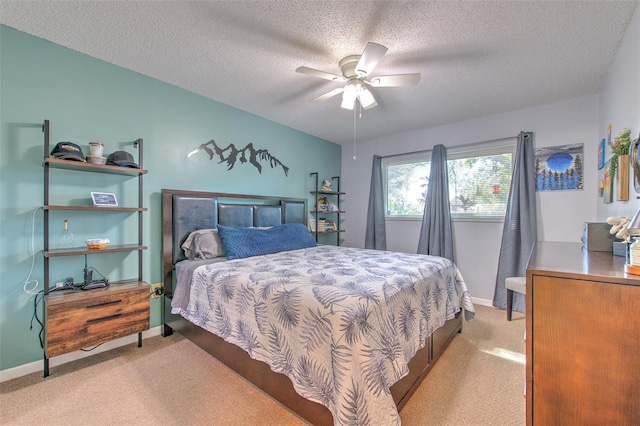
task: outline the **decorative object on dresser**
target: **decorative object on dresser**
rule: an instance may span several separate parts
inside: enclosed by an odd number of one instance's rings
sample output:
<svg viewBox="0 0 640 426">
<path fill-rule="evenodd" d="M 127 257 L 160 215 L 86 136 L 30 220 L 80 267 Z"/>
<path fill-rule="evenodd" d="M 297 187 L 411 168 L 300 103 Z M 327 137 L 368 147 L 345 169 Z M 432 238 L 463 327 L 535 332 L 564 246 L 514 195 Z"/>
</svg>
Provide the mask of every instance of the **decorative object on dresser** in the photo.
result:
<svg viewBox="0 0 640 426">
<path fill-rule="evenodd" d="M 142 253 L 147 247 L 143 245 L 143 212 L 147 210 L 143 205 L 143 176 L 148 172 L 142 168 L 143 154 L 143 142 L 141 138 L 131 143 L 139 152 L 139 158 L 135 168 L 124 164 L 105 165 L 85 162 L 79 146 L 66 142 L 57 144 L 50 154 L 50 121 L 45 119 L 43 127 L 44 139 L 44 222 L 43 226 L 44 280 L 43 337 L 41 341 L 44 351 L 43 376 L 49 376 L 49 358 L 100 344 L 107 341 L 137 333 L 139 347 L 142 342 L 142 331 L 149 329 L 150 286 L 143 280 L 143 264 Z M 133 243 L 109 245 L 109 238 L 86 239 L 86 247 L 68 246 L 52 249 L 50 245 L 50 227 L 51 215 L 59 211 L 98 214 L 95 212 L 112 212 L 137 214 L 137 241 Z M 137 179 L 137 206 L 132 207 L 118 206 L 114 194 L 94 193 L 94 202 L 102 200 L 95 205 L 50 204 L 50 189 L 53 170 L 65 170 L 82 173 L 100 173 Z M 105 277 L 93 281 L 92 273 L 97 270 L 87 267 L 87 255 L 92 254 L 104 255 L 121 252 L 137 252 L 137 278 L 111 282 Z M 84 282 L 75 285 L 70 277 L 60 286 L 50 288 L 50 263 L 53 259 L 71 256 L 85 256 Z M 105 204 L 111 206 L 109 209 L 98 207 Z"/>
<path fill-rule="evenodd" d="M 615 227 L 617 226 L 611 227 L 612 223 L 608 223 L 609 220 L 614 221 L 614 218 L 608 218 L 607 223 L 601 222 L 583 222 L 583 231 L 582 240 L 583 246 L 586 250 L 595 251 L 602 251 L 611 252 L 613 249 L 613 243 L 616 239 L 615 235 L 610 231 L 617 228 Z"/>
<path fill-rule="evenodd" d="M 626 253 L 625 272 L 636 276 L 640 276 L 640 210 L 639 208 L 634 216 L 626 225 Z"/>
<path fill-rule="evenodd" d="M 341 197 L 345 193 L 340 191 L 340 177 L 334 176 L 330 181 L 326 179 L 322 181 L 322 187 L 319 186 L 318 172 L 312 172 L 309 177 L 314 178 L 314 190 L 310 191 L 315 196 L 320 195 L 314 209 L 311 213 L 317 226 L 311 230 L 318 242 L 318 235 L 336 233 L 336 245 L 340 246 L 340 233 L 345 231 L 340 228 L 340 215 L 345 212 L 340 209 Z M 317 217 L 321 213 L 323 214 L 331 214 L 336 220 Z M 333 187 L 331 181 L 336 182 L 335 191 L 331 189 Z"/>
<path fill-rule="evenodd" d="M 528 425 L 595 424 L 640 425 L 640 405 L 637 400 L 640 393 L 640 363 L 638 359 L 638 337 L 640 333 L 640 279 L 624 273 L 624 259 L 607 252 L 584 251 L 579 243 L 538 242 L 530 258 L 527 270 L 526 324 L 526 420 Z"/>
</svg>

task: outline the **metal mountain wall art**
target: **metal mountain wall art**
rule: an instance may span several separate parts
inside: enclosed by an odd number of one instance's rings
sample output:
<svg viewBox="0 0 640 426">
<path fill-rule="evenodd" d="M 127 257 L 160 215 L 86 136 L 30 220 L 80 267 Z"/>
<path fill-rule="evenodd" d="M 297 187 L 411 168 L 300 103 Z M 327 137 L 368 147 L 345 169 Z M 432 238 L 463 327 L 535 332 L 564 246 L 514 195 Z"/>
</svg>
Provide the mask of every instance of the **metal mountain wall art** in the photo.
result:
<svg viewBox="0 0 640 426">
<path fill-rule="evenodd" d="M 218 164 L 223 163 L 227 163 L 227 170 L 231 170 L 235 166 L 236 162 L 245 163 L 249 162 L 252 165 L 261 173 L 262 171 L 262 165 L 260 162 L 268 161 L 271 168 L 280 167 L 282 168 L 286 176 L 288 176 L 289 168 L 265 149 L 255 149 L 252 143 L 247 144 L 244 148 L 238 149 L 233 143 L 223 149 L 219 147 L 213 139 L 208 142 L 201 145 L 193 150 L 188 156 L 192 156 L 202 150 L 208 153 L 211 161 L 215 156 L 219 158 Z"/>
</svg>

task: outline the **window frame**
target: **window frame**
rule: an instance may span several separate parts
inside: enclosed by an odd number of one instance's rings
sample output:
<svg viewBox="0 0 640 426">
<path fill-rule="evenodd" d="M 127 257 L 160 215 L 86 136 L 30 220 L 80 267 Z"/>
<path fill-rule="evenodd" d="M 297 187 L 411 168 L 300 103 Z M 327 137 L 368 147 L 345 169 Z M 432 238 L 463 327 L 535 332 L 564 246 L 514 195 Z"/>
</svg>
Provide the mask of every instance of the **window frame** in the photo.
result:
<svg viewBox="0 0 640 426">
<path fill-rule="evenodd" d="M 431 161 L 431 150 L 403 155 L 398 155 L 390 156 L 388 160 L 382 159 L 383 189 L 383 194 L 385 213 L 385 220 L 396 221 L 415 221 L 422 220 L 422 215 L 391 215 L 387 214 L 388 208 L 388 174 L 387 167 L 390 165 L 397 165 Z M 477 147 L 470 149 L 468 147 L 459 149 L 451 148 L 447 150 L 447 161 L 472 157 L 478 157 L 505 154 L 511 154 L 512 158 L 511 171 L 512 176 L 516 150 L 516 144 L 515 141 L 505 144 Z M 499 215 L 464 213 L 451 211 L 451 220 L 457 222 L 504 222 L 505 214 Z"/>
</svg>

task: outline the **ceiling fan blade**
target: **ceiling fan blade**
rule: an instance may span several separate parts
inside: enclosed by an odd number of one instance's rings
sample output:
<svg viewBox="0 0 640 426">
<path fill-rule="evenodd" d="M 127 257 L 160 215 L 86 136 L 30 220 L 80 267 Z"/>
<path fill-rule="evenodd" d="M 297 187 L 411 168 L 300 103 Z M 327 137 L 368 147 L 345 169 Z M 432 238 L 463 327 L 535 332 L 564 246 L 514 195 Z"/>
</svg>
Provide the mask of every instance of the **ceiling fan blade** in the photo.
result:
<svg viewBox="0 0 640 426">
<path fill-rule="evenodd" d="M 374 87 L 406 87 L 413 86 L 417 85 L 420 79 L 420 73 L 416 73 L 414 74 L 408 74 L 394 75 L 380 76 L 374 77 L 369 81 L 365 82 L 369 84 Z"/>
<path fill-rule="evenodd" d="M 387 48 L 379 44 L 369 42 L 365 48 L 357 65 L 356 64 L 355 72 L 361 76 L 365 76 L 369 74 L 376 66 L 388 50 Z"/>
<path fill-rule="evenodd" d="M 305 66 L 301 66 L 296 69 L 296 72 L 317 77 L 328 80 L 333 81 L 339 82 L 343 82 L 346 80 L 341 76 L 310 68 Z"/>
<path fill-rule="evenodd" d="M 315 98 L 310 101 L 315 103 L 323 101 L 332 97 L 344 91 L 344 88 L 337 88 L 320 96 Z"/>
</svg>

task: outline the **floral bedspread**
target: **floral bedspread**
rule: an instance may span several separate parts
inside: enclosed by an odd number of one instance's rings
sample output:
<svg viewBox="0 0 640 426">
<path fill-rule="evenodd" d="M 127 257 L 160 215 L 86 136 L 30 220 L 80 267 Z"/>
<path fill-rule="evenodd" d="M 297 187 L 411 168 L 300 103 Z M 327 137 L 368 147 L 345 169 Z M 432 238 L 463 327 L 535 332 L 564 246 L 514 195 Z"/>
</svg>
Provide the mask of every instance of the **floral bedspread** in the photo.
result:
<svg viewBox="0 0 640 426">
<path fill-rule="evenodd" d="M 336 425 L 401 424 L 389 387 L 408 372 L 407 362 L 423 347 L 428 336 L 463 308 L 468 321 L 474 317 L 474 309 L 465 284 L 456 266 L 447 259 L 430 256 L 330 246 L 308 248 L 200 266 L 193 274 L 188 307 L 179 311 L 183 317 L 247 351 L 252 358 L 265 362 L 275 371 L 288 376 L 301 396 L 324 405 L 331 411 Z"/>
</svg>

